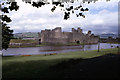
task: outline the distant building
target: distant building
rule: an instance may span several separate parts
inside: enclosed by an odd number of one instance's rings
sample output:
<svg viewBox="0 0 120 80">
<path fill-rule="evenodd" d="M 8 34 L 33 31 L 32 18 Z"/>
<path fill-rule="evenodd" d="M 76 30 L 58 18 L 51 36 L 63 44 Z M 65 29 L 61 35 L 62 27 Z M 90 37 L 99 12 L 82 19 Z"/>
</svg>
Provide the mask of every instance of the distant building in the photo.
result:
<svg viewBox="0 0 120 80">
<path fill-rule="evenodd" d="M 117 38 L 117 35 L 113 34 L 102 34 L 101 33 L 100 38 L 102 38 L 106 39 L 110 37 L 113 38 Z"/>
<path fill-rule="evenodd" d="M 101 34 L 100 37 L 100 41 L 103 42 L 112 42 L 110 43 L 114 42 L 118 42 L 120 39 L 118 36 L 119 35 L 113 34 Z"/>
<path fill-rule="evenodd" d="M 98 36 L 94 36 L 94 34 L 91 34 L 91 30 L 90 32 L 89 30 L 87 34 L 83 34 L 82 29 L 78 28 L 77 30 L 73 28 L 72 27 L 72 32 L 62 32 L 61 27 L 58 27 L 52 30 L 47 29 L 40 31 L 42 32 L 38 34 L 40 34 L 41 42 L 42 43 L 57 44 L 63 44 L 76 42 L 83 43 L 92 43 L 90 44 L 94 43 L 98 43 L 99 37 Z"/>
</svg>

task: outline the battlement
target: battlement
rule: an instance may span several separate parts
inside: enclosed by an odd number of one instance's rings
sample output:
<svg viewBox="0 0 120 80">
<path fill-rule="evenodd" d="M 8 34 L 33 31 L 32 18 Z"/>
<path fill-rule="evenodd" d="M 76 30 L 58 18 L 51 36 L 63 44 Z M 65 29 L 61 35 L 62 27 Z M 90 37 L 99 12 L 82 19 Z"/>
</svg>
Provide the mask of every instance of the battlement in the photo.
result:
<svg viewBox="0 0 120 80">
<path fill-rule="evenodd" d="M 54 29 L 51 30 L 54 32 L 62 32 L 62 31 L 61 27 L 57 27 Z"/>
<path fill-rule="evenodd" d="M 45 29 L 45 31 L 52 31 L 49 29 Z"/>
<path fill-rule="evenodd" d="M 93 32 L 89 30 L 87 34 L 89 36 L 94 35 L 90 33 Z"/>
<path fill-rule="evenodd" d="M 77 30 L 73 28 L 72 27 L 72 32 L 75 33 L 82 33 L 82 29 L 79 27 L 78 26 Z"/>
<path fill-rule="evenodd" d="M 92 35 L 90 29 L 86 35 L 83 33 L 81 28 L 79 27 L 76 29 L 72 28 L 72 32 L 62 32 L 62 31 L 61 27 L 56 27 L 56 28 L 51 30 L 47 29 L 41 31 L 41 43 L 57 43 L 55 44 L 59 43 L 63 44 L 61 43 L 67 43 L 71 42 L 69 43 L 79 41 L 81 43 L 85 42 L 86 43 L 97 43 L 98 41 L 98 37 L 95 37 L 93 33 Z"/>
<path fill-rule="evenodd" d="M 82 33 L 82 30 L 79 26 L 77 30 L 79 33 Z"/>
</svg>

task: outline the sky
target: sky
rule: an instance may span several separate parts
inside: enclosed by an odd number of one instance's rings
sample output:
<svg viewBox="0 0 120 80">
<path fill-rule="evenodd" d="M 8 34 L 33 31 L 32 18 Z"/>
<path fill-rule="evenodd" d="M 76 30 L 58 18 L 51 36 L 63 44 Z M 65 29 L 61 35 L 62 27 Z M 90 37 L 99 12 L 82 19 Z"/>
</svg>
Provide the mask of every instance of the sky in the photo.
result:
<svg viewBox="0 0 120 80">
<path fill-rule="evenodd" d="M 107 2 L 104 0 L 99 0 L 95 3 L 93 3 L 93 2 L 89 4 L 85 3 L 84 4 L 80 3 L 84 6 L 84 8 L 89 8 L 89 11 L 85 12 L 84 13 L 86 17 L 87 18 L 80 17 L 76 17 L 76 15 L 75 14 L 71 14 L 69 19 L 68 20 L 64 20 L 64 12 L 60 10 L 62 9 L 58 7 L 54 12 L 51 12 L 51 7 L 52 9 L 53 5 L 46 5 L 39 8 L 34 7 L 29 4 L 22 2 L 22 0 L 17 0 L 17 4 L 20 6 L 18 11 L 12 11 L 7 15 L 11 17 L 12 21 L 12 22 L 7 25 L 11 27 L 9 28 L 14 30 L 14 33 L 29 32 L 41 32 L 41 30 L 48 29 L 53 29 L 57 27 L 62 27 L 62 31 L 66 32 L 70 32 L 71 31 L 71 27 L 72 28 L 78 29 L 76 28 L 79 27 L 84 30 L 82 31 L 85 33 L 87 33 L 88 30 L 90 30 L 95 34 L 112 33 L 117 34 L 118 32 L 118 1 L 120 0 L 112 0 L 108 2 Z M 72 5 L 77 6 L 79 4 L 78 2 L 77 2 Z"/>
</svg>

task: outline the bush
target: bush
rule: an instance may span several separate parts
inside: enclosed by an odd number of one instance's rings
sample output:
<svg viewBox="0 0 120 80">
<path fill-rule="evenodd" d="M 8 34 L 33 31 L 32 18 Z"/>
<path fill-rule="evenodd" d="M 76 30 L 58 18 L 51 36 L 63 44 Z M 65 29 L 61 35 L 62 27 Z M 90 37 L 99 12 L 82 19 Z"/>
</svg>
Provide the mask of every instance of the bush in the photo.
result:
<svg viewBox="0 0 120 80">
<path fill-rule="evenodd" d="M 79 41 L 75 42 L 78 44 L 81 42 Z"/>
</svg>

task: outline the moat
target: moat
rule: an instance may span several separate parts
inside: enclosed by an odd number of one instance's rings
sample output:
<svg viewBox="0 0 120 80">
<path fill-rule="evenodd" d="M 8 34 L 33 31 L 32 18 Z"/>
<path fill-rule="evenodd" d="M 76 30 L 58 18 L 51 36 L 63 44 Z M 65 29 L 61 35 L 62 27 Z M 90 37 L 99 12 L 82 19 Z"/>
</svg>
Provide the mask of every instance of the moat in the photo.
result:
<svg viewBox="0 0 120 80">
<path fill-rule="evenodd" d="M 80 51 L 93 50 L 97 50 L 98 48 L 98 44 L 94 44 L 92 45 L 77 46 L 46 46 L 36 47 L 22 48 L 9 48 L 6 50 L 4 50 L 2 51 L 4 55 L 2 56 L 9 56 L 12 55 L 10 56 L 15 55 L 32 55 L 43 54 L 58 53 L 63 53 L 67 52 Z M 104 43 L 100 43 L 100 49 L 102 49 L 115 48 L 119 45 L 117 44 Z"/>
</svg>

